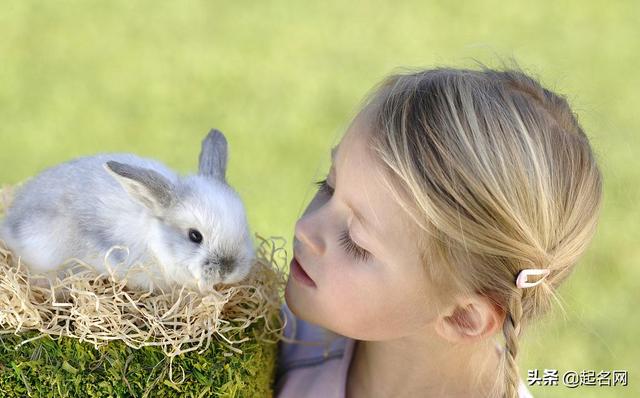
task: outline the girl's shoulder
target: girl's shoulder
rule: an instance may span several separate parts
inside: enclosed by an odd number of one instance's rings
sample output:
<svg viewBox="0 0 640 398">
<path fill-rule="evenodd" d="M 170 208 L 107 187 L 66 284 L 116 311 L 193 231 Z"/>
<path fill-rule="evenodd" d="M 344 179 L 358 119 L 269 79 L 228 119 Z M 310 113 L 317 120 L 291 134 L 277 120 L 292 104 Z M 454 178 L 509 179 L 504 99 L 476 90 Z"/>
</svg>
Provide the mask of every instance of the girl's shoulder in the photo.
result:
<svg viewBox="0 0 640 398">
<path fill-rule="evenodd" d="M 346 337 L 338 335 L 319 326 L 296 317 L 284 303 L 281 307 L 280 314 L 285 321 L 284 338 L 278 342 L 278 352 L 277 369 L 275 383 L 275 394 L 278 398 L 303 397 L 343 398 L 348 367 L 353 351 L 355 341 Z"/>
<path fill-rule="evenodd" d="M 346 371 L 353 352 L 354 340 L 334 333 L 315 324 L 303 320 L 295 316 L 284 302 L 280 309 L 280 316 L 285 321 L 284 338 L 278 342 L 278 351 L 277 368 L 275 384 L 276 396 L 295 396 L 299 389 L 304 387 L 305 393 L 315 392 L 319 394 L 315 396 L 344 396 L 343 387 Z M 533 398 L 525 383 L 521 380 L 518 390 L 519 398 Z M 326 390 L 328 381 L 336 383 L 330 394 Z M 497 350 L 502 348 L 497 344 Z"/>
<path fill-rule="evenodd" d="M 324 362 L 332 358 L 339 357 L 343 355 L 348 343 L 350 339 L 332 332 L 318 325 L 302 320 L 294 315 L 285 303 L 280 307 L 280 317 L 285 320 L 284 339 L 278 342 L 278 367 L 277 378 L 290 369 L 303 365 L 307 366 Z"/>
</svg>

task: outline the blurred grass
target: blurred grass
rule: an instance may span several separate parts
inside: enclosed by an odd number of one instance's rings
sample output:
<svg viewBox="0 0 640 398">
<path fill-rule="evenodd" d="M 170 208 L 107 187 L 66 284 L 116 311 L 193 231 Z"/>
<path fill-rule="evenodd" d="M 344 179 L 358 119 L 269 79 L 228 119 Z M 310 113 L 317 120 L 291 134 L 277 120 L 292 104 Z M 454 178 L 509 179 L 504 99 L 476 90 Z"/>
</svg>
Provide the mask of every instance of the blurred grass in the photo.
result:
<svg viewBox="0 0 640 398">
<path fill-rule="evenodd" d="M 125 151 L 153 157 L 184 173 L 195 171 L 200 141 L 212 126 L 224 131 L 230 144 L 228 179 L 244 199 L 252 228 L 264 235 L 279 235 L 291 240 L 294 225 L 313 193 L 313 181 L 324 176 L 329 160 L 329 148 L 339 140 L 367 89 L 396 67 L 473 66 L 471 56 L 491 65 L 499 56 L 512 56 L 551 89 L 566 94 L 592 142 L 605 176 L 605 204 L 598 232 L 588 253 L 561 291 L 567 313 L 565 319 L 559 310 L 527 332 L 520 354 L 521 375 L 526 381 L 527 369 L 590 370 L 629 370 L 629 387 L 529 387 L 536 397 L 636 397 L 640 391 L 639 295 L 640 265 L 638 186 L 640 170 L 637 117 L 640 55 L 639 33 L 640 7 L 638 1 L 546 1 L 522 3 L 495 1 L 466 2 L 463 7 L 447 1 L 294 2 L 290 1 L 248 2 L 10 1 L 3 2 L 0 24 L 0 183 L 16 183 L 51 165 L 79 156 L 106 151 Z"/>
</svg>

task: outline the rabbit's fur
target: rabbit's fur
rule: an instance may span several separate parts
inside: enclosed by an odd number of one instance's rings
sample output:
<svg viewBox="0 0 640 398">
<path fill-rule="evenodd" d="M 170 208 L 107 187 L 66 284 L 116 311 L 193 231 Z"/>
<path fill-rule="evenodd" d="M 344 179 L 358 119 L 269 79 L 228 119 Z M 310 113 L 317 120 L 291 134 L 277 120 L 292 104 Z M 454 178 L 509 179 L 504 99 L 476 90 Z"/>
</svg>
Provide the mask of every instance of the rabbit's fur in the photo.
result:
<svg viewBox="0 0 640 398">
<path fill-rule="evenodd" d="M 125 153 L 110 153 L 78 158 L 45 170 L 25 183 L 18 191 L 0 226 L 0 238 L 33 272 L 42 273 L 53 271 L 69 258 L 76 258 L 92 265 L 100 272 L 106 271 L 104 263 L 107 251 L 115 245 L 126 246 L 130 252 L 115 249 L 109 256 L 109 263 L 125 270 L 136 262 L 153 263 L 153 284 L 148 275 L 133 273 L 126 283 L 146 288 L 168 288 L 172 283 L 210 291 L 216 283 L 233 283 L 242 280 L 249 274 L 254 258 L 254 249 L 243 204 L 238 194 L 226 183 L 227 143 L 222 133 L 214 128 L 203 141 L 199 161 L 198 175 L 180 176 L 159 162 Z M 200 243 L 192 239 L 191 230 L 197 230 L 202 238 Z"/>
</svg>

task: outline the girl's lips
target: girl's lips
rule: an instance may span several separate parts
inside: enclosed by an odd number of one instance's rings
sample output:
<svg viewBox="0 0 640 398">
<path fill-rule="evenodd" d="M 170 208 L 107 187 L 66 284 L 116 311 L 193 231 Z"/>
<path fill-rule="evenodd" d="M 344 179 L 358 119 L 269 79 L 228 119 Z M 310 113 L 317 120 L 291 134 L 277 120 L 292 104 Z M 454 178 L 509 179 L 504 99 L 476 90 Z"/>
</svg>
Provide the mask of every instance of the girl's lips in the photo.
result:
<svg viewBox="0 0 640 398">
<path fill-rule="evenodd" d="M 290 267 L 290 271 L 294 279 L 308 286 L 312 287 L 316 287 L 316 284 L 314 282 L 304 270 L 297 260 L 295 256 L 291 259 Z"/>
</svg>

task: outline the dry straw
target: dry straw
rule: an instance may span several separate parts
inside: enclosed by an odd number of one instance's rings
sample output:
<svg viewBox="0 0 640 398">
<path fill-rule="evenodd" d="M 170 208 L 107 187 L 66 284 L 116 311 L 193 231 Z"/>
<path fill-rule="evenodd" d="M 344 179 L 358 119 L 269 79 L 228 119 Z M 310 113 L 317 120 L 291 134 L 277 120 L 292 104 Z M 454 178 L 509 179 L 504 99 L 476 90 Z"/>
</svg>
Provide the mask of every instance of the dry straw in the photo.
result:
<svg viewBox="0 0 640 398">
<path fill-rule="evenodd" d="M 285 239 L 277 237 L 264 238 L 256 234 L 259 241 L 253 271 L 247 279 L 237 284 L 219 285 L 215 291 L 202 293 L 175 286 L 169 291 L 157 291 L 138 290 L 125 287 L 125 281 L 117 276 L 105 259 L 109 271 L 98 275 L 91 266 L 76 259 L 69 259 L 66 273 L 47 286 L 33 281 L 40 275 L 30 274 L 28 268 L 0 240 L 0 334 L 17 333 L 28 330 L 36 330 L 41 333 L 24 343 L 47 335 L 70 337 L 89 342 L 97 348 L 117 339 L 135 349 L 147 346 L 159 346 L 171 361 L 177 355 L 196 350 L 202 354 L 214 340 L 232 352 L 243 353 L 235 345 L 246 341 L 250 337 L 234 340 L 229 337 L 263 319 L 264 330 L 257 338 L 266 343 L 274 343 L 282 338 L 284 326 L 277 315 L 281 304 L 280 292 L 286 283 L 286 277 L 282 270 L 286 260 Z M 0 216 L 8 206 L 12 196 L 12 188 L 4 186 L 0 191 Z M 133 266 L 132 272 L 143 272 L 150 265 Z"/>
</svg>

